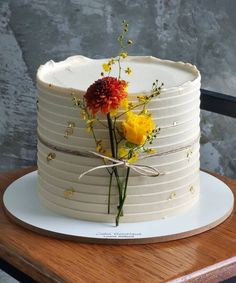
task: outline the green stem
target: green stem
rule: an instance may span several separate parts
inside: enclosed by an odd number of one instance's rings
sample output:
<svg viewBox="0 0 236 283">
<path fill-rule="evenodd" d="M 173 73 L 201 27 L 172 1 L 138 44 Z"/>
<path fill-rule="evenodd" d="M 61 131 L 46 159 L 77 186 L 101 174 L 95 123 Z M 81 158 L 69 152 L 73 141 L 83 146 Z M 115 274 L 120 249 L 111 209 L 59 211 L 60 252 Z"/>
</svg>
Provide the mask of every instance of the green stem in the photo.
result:
<svg viewBox="0 0 236 283">
<path fill-rule="evenodd" d="M 116 133 L 116 116 L 114 119 L 114 125 L 113 129 L 114 127 L 114 133 L 115 143 L 115 147 L 116 157 L 118 154 L 118 144 L 119 144 Z"/>
<path fill-rule="evenodd" d="M 109 112 L 107 115 L 108 126 L 109 132 L 110 141 L 112 156 L 114 158 L 116 158 L 116 154 L 115 150 L 114 141 L 113 129 L 112 120 Z"/>
<path fill-rule="evenodd" d="M 128 167 L 127 170 L 125 181 L 124 193 L 123 194 L 121 205 L 119 207 L 118 212 L 116 218 L 116 226 L 120 225 L 119 224 L 120 215 L 121 217 L 123 214 L 123 208 L 124 204 L 127 194 L 128 181 L 130 172 L 130 167 Z"/>
<path fill-rule="evenodd" d="M 145 104 L 147 103 L 145 102 L 141 102 L 143 103 L 140 103 L 130 108 L 126 111 L 121 113 L 120 115 L 116 116 L 116 120 L 117 119 L 124 115 L 130 111 Z"/>
<path fill-rule="evenodd" d="M 119 71 L 118 76 L 119 81 L 121 77 L 121 66 L 120 57 L 119 55 L 118 61 Z"/>
<path fill-rule="evenodd" d="M 114 143 L 113 131 L 112 120 L 109 112 L 107 115 L 107 117 L 109 133 L 110 142 L 112 155 L 113 158 L 117 158 L 116 155 Z M 118 187 L 119 193 L 119 204 L 118 208 L 121 204 L 122 200 L 122 185 L 119 178 L 118 172 L 116 167 L 113 167 L 113 171 L 115 175 Z"/>
<path fill-rule="evenodd" d="M 110 210 L 111 196 L 111 190 L 112 182 L 113 174 L 113 170 L 112 173 L 110 175 L 109 187 L 108 198 L 108 214 L 110 214 Z"/>
<path fill-rule="evenodd" d="M 91 131 L 96 144 L 97 144 L 98 141 L 95 134 L 93 126 L 89 127 L 91 128 Z M 93 117 L 90 117 L 90 115 L 87 109 L 88 108 L 82 108 L 80 109 L 84 110 L 88 119 L 90 119 Z M 111 174 L 110 170 L 107 168 L 106 169 L 109 174 Z M 103 160 L 104 165 L 106 165 L 106 163 L 104 159 Z"/>
<path fill-rule="evenodd" d="M 107 125 L 100 120 L 101 119 L 96 118 L 96 121 L 106 128 L 107 128 Z"/>
</svg>

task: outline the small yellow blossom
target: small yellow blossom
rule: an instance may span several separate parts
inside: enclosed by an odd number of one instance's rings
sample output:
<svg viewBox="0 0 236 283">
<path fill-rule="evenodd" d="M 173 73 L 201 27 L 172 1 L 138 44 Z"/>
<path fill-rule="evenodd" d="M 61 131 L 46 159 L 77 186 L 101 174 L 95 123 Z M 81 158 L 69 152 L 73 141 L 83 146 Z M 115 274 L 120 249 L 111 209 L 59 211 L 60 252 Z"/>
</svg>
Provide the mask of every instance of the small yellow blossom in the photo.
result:
<svg viewBox="0 0 236 283">
<path fill-rule="evenodd" d="M 149 148 L 145 151 L 149 154 L 153 154 L 156 153 L 156 150 L 152 149 L 153 148 Z"/>
<path fill-rule="evenodd" d="M 137 99 L 141 102 L 146 102 L 148 100 L 148 96 L 146 95 L 140 95 L 142 96 L 137 96 Z"/>
<path fill-rule="evenodd" d="M 87 111 L 83 110 L 81 112 L 81 118 L 84 120 L 86 120 L 86 112 Z"/>
<path fill-rule="evenodd" d="M 126 52 L 122 52 L 119 54 L 120 56 L 121 57 L 124 59 L 128 56 L 128 53 Z"/>
<path fill-rule="evenodd" d="M 138 160 L 138 156 L 139 156 L 137 152 L 135 153 L 134 153 L 132 157 L 128 159 L 129 164 L 130 163 L 133 163 L 137 161 Z"/>
<path fill-rule="evenodd" d="M 112 58 L 108 61 L 108 64 L 109 66 L 113 64 L 115 64 L 115 60 L 116 59 Z"/>
<path fill-rule="evenodd" d="M 73 96 L 72 100 L 74 104 L 74 106 L 79 106 L 81 102 L 81 99 L 75 96 Z"/>
<path fill-rule="evenodd" d="M 129 154 L 129 150 L 128 149 L 124 147 L 120 147 L 119 150 L 119 158 L 122 159 L 127 159 Z M 132 163 L 138 160 L 138 156 L 139 156 L 137 152 L 136 152 L 134 153 L 133 153 L 131 158 L 128 159 L 128 162 L 131 163 Z"/>
<path fill-rule="evenodd" d="M 111 109 L 110 112 L 111 117 L 113 117 L 117 115 L 118 111 L 118 109 Z"/>
<path fill-rule="evenodd" d="M 112 153 L 111 150 L 104 150 L 104 155 L 108 157 L 112 157 Z"/>
<path fill-rule="evenodd" d="M 86 129 L 89 134 L 92 130 L 92 129 L 91 125 L 86 125 Z"/>
<path fill-rule="evenodd" d="M 87 132 L 91 132 L 93 127 L 93 123 L 95 122 L 95 119 L 88 119 L 86 122 L 86 128 Z"/>
<path fill-rule="evenodd" d="M 148 111 L 145 107 L 142 111 L 142 114 L 148 115 Z"/>
<path fill-rule="evenodd" d="M 134 107 L 134 106 L 133 102 L 129 102 L 128 105 L 128 109 L 130 109 Z"/>
<path fill-rule="evenodd" d="M 99 143 L 96 147 L 96 150 L 99 154 L 102 150 L 102 147 Z"/>
<path fill-rule="evenodd" d="M 86 121 L 86 125 L 88 125 L 92 126 L 93 124 L 96 120 L 94 119 L 89 119 Z"/>
<path fill-rule="evenodd" d="M 98 140 L 96 143 L 96 150 L 97 152 L 102 154 L 108 156 L 109 152 L 110 151 L 106 151 L 103 146 L 102 144 L 102 140 Z"/>
<path fill-rule="evenodd" d="M 107 72 L 109 72 L 111 70 L 111 66 L 109 64 L 105 63 L 102 65 L 104 71 Z"/>
<path fill-rule="evenodd" d="M 129 67 L 127 67 L 125 71 L 125 73 L 127 73 L 129 75 L 133 74 L 132 73 L 132 69 Z"/>
<path fill-rule="evenodd" d="M 123 147 L 120 147 L 118 152 L 119 156 L 120 159 L 127 158 L 129 152 L 127 148 Z"/>
<path fill-rule="evenodd" d="M 138 115 L 130 111 L 127 116 L 126 120 L 122 122 L 122 125 L 124 136 L 126 140 L 134 144 L 141 145 L 145 144 L 149 134 L 153 133 L 152 132 L 155 128 L 155 124 L 151 115 L 140 114 Z"/>
<path fill-rule="evenodd" d="M 98 140 L 96 143 L 96 151 L 99 153 L 104 153 L 104 150 L 102 144 L 102 140 Z"/>
</svg>

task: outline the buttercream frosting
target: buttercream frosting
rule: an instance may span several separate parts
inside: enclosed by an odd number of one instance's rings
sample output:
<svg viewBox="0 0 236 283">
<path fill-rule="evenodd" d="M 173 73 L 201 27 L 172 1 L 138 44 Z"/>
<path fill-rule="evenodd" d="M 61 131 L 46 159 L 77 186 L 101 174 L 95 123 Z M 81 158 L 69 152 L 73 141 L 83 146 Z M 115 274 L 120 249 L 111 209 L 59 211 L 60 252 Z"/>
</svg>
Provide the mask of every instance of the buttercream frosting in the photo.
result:
<svg viewBox="0 0 236 283">
<path fill-rule="evenodd" d="M 152 100 L 149 106 L 156 124 L 160 127 L 160 132 L 151 147 L 165 154 L 140 160 L 139 163 L 155 167 L 164 174 L 157 177 L 140 176 L 135 171 L 130 174 L 127 199 L 124 208 L 124 214 L 121 218 L 121 222 L 147 221 L 177 214 L 192 206 L 197 200 L 199 196 L 199 150 L 200 74 L 196 67 L 190 64 L 181 62 L 174 62 L 146 56 L 132 56 L 127 58 L 121 63 L 124 68 L 128 66 L 133 69 L 133 76 L 122 76 L 122 79 L 129 81 L 129 100 L 135 101 L 137 95 L 150 92 L 153 82 L 157 79 L 165 84 L 161 94 Z M 73 56 L 61 62 L 50 61 L 40 67 L 37 74 L 37 83 L 39 96 L 38 111 L 38 133 L 40 137 L 38 144 L 38 165 L 39 173 L 38 190 L 42 203 L 51 209 L 63 214 L 85 220 L 107 222 L 113 222 L 116 212 L 118 193 L 115 180 L 112 185 L 111 214 L 107 214 L 109 176 L 105 169 L 93 171 L 79 180 L 79 175 L 95 166 L 101 165 L 100 159 L 77 156 L 53 150 L 47 146 L 47 143 L 62 148 L 87 152 L 95 149 L 95 143 L 90 133 L 86 133 L 84 120 L 80 116 L 80 110 L 74 107 L 72 102 L 71 93 L 79 97 L 83 96 L 88 86 L 100 77 L 102 63 L 107 62 L 107 59 L 91 59 L 81 56 Z M 104 141 L 104 146 L 110 145 L 107 130 L 97 124 L 96 129 L 97 136 Z M 73 123 L 73 134 L 65 137 L 65 133 L 68 123 Z M 47 157 L 52 151 L 56 157 L 48 162 Z M 123 169 L 118 168 L 122 176 Z M 111 73 L 114 77 L 117 73 Z"/>
</svg>

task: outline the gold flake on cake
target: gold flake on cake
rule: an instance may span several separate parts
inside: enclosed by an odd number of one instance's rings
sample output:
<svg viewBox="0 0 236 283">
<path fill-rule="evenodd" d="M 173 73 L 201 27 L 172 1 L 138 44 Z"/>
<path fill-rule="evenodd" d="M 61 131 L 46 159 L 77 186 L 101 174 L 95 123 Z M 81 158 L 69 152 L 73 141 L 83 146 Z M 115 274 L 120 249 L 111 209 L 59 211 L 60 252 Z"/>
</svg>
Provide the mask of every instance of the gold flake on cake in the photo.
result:
<svg viewBox="0 0 236 283">
<path fill-rule="evenodd" d="M 73 134 L 74 132 L 75 123 L 70 121 L 66 122 L 68 123 L 68 127 L 67 125 L 64 135 L 65 138 L 68 138 L 68 136 Z"/>
<path fill-rule="evenodd" d="M 73 188 L 68 189 L 64 190 L 64 194 L 63 192 L 65 198 L 69 199 L 74 195 L 75 191 Z"/>
<path fill-rule="evenodd" d="M 168 200 L 171 200 L 175 198 L 176 196 L 176 192 L 172 192 L 169 197 Z"/>
<path fill-rule="evenodd" d="M 193 195 L 195 193 L 195 189 L 192 185 L 189 190 Z"/>
<path fill-rule="evenodd" d="M 56 154 L 52 152 L 50 152 L 47 156 L 47 162 L 48 162 L 56 158 Z"/>
<path fill-rule="evenodd" d="M 71 90 L 72 101 L 74 106 L 79 106 L 81 102 L 81 99 L 74 95 L 76 94 L 72 91 Z"/>
<path fill-rule="evenodd" d="M 190 147 L 187 151 L 187 155 L 188 161 L 189 161 L 193 153 L 192 147 L 191 149 Z"/>
</svg>

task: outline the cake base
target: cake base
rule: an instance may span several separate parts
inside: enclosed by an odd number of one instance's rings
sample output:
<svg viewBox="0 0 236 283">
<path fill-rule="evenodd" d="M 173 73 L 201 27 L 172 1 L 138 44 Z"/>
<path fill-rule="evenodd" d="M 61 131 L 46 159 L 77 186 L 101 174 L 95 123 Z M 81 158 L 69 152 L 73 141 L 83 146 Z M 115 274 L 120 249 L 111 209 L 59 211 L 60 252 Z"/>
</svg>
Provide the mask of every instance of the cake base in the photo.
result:
<svg viewBox="0 0 236 283">
<path fill-rule="evenodd" d="M 201 233 L 210 229 L 223 222 L 231 213 L 233 209 L 234 199 L 233 194 L 229 187 L 217 178 L 204 172 L 200 172 L 200 197 L 198 202 L 189 209 L 179 215 L 155 221 L 131 223 L 122 223 L 117 227 L 112 223 L 103 223 L 83 221 L 58 214 L 44 207 L 39 201 L 36 187 L 37 177 L 37 170 L 20 178 L 11 184 L 6 190 L 3 197 L 4 208 L 8 216 L 15 222 L 26 228 L 44 235 L 51 236 L 58 238 L 73 240 L 81 242 L 117 244 L 142 244 L 169 241 L 187 237 Z"/>
</svg>

